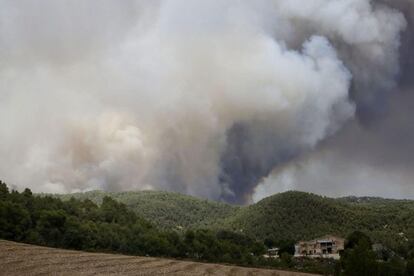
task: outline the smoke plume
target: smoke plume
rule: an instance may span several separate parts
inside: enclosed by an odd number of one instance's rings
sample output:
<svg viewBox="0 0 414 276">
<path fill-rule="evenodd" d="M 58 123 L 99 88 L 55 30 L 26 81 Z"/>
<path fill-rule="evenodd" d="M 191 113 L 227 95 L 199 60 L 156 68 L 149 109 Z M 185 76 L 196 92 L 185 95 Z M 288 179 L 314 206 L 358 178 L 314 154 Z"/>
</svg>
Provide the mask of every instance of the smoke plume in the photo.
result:
<svg viewBox="0 0 414 276">
<path fill-rule="evenodd" d="M 412 43 L 410 36 L 412 6 L 409 1 L 330 0 L 289 0 L 129 1 L 11 1 L 3 0 L 0 17 L 0 175 L 6 182 L 44 192 L 70 192 L 94 189 L 123 190 L 162 189 L 237 203 L 248 202 L 257 190 L 262 179 L 294 162 L 315 154 L 326 144 L 347 144 L 348 140 L 339 138 L 351 127 L 342 128 L 348 124 L 356 124 L 362 128 L 367 128 L 383 114 L 384 103 L 390 103 L 399 89 L 412 65 L 400 62 Z"/>
</svg>

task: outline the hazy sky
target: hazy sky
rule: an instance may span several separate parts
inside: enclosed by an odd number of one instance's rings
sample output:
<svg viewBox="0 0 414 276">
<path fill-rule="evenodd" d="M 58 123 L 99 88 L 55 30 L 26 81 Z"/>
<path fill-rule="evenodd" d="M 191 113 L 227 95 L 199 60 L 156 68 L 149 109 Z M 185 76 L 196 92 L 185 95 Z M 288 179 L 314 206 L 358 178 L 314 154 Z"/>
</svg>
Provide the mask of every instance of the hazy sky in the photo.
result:
<svg viewBox="0 0 414 276">
<path fill-rule="evenodd" d="M 250 1 L 234 0 L 108 1 L 0 0 L 0 178 L 19 189 L 28 187 L 37 192 L 70 192 L 100 189 L 115 191 L 127 190 L 160 189 L 237 203 L 256 201 L 275 192 L 296 189 L 334 196 L 351 195 L 377 195 L 387 197 L 414 198 L 414 118 L 414 82 L 413 37 L 414 3 L 409 0 L 306 0 L 262 0 Z"/>
</svg>

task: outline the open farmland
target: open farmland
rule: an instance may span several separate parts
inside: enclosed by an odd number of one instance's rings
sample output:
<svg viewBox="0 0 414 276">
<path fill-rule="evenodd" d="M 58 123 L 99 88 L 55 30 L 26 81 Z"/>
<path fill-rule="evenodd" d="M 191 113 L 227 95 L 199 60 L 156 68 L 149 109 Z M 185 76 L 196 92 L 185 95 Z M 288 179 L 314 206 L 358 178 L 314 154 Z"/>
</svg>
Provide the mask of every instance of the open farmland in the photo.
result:
<svg viewBox="0 0 414 276">
<path fill-rule="evenodd" d="M 201 263 L 168 259 L 119 255 L 98 253 L 92 253 L 43 247 L 8 241 L 0 240 L 0 275 L 107 275 L 236 275 L 263 275 L 282 276 L 311 275 L 301 273 L 251 268 L 213 264 Z"/>
</svg>

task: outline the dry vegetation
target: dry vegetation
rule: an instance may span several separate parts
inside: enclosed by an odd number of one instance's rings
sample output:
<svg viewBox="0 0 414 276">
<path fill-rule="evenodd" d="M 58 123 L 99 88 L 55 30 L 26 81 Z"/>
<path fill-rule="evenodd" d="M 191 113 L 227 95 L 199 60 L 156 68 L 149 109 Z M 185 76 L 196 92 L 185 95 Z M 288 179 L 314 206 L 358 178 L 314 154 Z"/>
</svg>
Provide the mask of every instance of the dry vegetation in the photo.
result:
<svg viewBox="0 0 414 276">
<path fill-rule="evenodd" d="M 90 253 L 36 246 L 8 241 L 0 240 L 0 275 L 107 275 L 236 275 L 264 275 L 283 276 L 310 275 L 300 273 L 230 266 L 213 264 L 209 264 L 158 258 L 129 256 L 98 253 Z"/>
</svg>

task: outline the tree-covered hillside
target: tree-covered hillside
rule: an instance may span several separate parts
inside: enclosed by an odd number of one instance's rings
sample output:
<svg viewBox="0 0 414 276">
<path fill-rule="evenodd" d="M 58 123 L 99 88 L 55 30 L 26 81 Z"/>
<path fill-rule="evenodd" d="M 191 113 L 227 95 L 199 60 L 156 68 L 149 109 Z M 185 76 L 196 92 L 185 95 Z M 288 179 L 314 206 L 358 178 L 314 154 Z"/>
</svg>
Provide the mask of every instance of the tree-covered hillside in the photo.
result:
<svg viewBox="0 0 414 276">
<path fill-rule="evenodd" d="M 255 236 L 262 239 L 269 238 L 276 240 L 285 239 L 299 240 L 304 239 L 310 239 L 327 234 L 336 234 L 344 237 L 353 231 L 359 230 L 369 234 L 374 241 L 383 243 L 394 249 L 403 251 L 408 244 L 414 242 L 414 201 L 381 199 L 371 200 L 364 200 L 334 199 L 301 192 L 287 192 L 268 197 L 253 205 L 240 209 L 235 216 L 229 217 L 217 223 L 220 227 L 238 231 L 242 231 L 246 234 Z"/>
<path fill-rule="evenodd" d="M 218 262 L 222 262 L 254 266 L 277 266 L 285 264 L 278 262 L 269 262 L 262 257 L 265 252 L 265 247 L 263 243 L 245 235 L 224 230 L 214 231 L 204 229 L 181 231 L 172 231 L 159 229 L 148 221 L 136 214 L 124 204 L 116 201 L 112 197 L 104 196 L 99 206 L 88 199 L 79 200 L 74 198 L 64 201 L 55 197 L 45 196 L 41 197 L 33 195 L 31 191 L 27 189 L 20 193 L 14 190 L 10 191 L 6 185 L 0 181 L 0 239 L 4 239 L 54 247 L 103 252 L 113 252 L 136 255 L 160 256 Z"/>
<path fill-rule="evenodd" d="M 83 199 L 88 198 L 99 204 L 104 196 L 108 195 L 132 208 L 137 214 L 164 228 L 171 229 L 184 228 L 182 229 L 195 228 L 226 229 L 243 233 L 261 239 L 271 239 L 276 241 L 310 239 L 327 234 L 334 234 L 345 236 L 353 231 L 358 230 L 368 233 L 375 242 L 379 242 L 404 253 L 409 244 L 414 241 L 414 201 L 373 198 L 359 198 L 353 197 L 334 199 L 302 192 L 287 192 L 274 195 L 264 199 L 258 203 L 243 207 L 214 202 L 174 193 L 149 191 L 136 192 L 109 193 L 98 191 L 59 196 L 64 199 L 72 197 Z"/>
<path fill-rule="evenodd" d="M 63 200 L 67 200 L 73 197 L 77 199 L 89 199 L 98 204 L 100 204 L 105 196 L 109 196 L 118 201 L 123 203 L 142 217 L 149 220 L 158 226 L 165 229 L 182 229 L 197 227 L 206 227 L 210 225 L 214 222 L 228 217 L 232 217 L 241 207 L 210 201 L 176 193 L 156 191 L 123 192 L 117 193 L 98 191 L 89 191 L 91 192 L 60 195 L 55 195 Z"/>
<path fill-rule="evenodd" d="M 345 204 L 339 203 L 334 200 L 310 194 L 299 192 L 286 192 L 266 198 L 255 204 L 246 207 L 239 211 L 235 216 L 227 218 L 219 223 L 222 227 L 229 227 L 235 230 L 253 234 L 263 239 L 270 238 L 277 240 L 282 239 L 290 239 L 294 240 L 309 239 L 329 233 L 334 234 L 343 234 L 352 229 L 347 229 L 347 221 L 354 221 L 355 214 L 349 210 Z"/>
<path fill-rule="evenodd" d="M 408 270 L 414 262 L 414 201 L 392 200 L 373 198 L 349 198 L 333 199 L 301 192 L 288 192 L 274 195 L 250 206 L 233 206 L 165 192 L 140 192 L 118 193 L 92 192 L 70 195 L 34 196 L 28 188 L 20 193 L 16 191 L 9 191 L 8 186 L 0 181 L 0 239 L 6 239 L 56 247 L 95 251 L 116 252 L 137 255 L 164 256 L 254 266 L 277 267 L 332 275 L 337 268 L 347 271 L 361 267 L 361 261 L 375 263 L 379 270 L 371 275 L 404 275 L 389 273 L 389 269 Z M 371 241 L 358 247 L 346 249 L 345 259 L 338 262 L 327 260 L 314 260 L 306 258 L 293 259 L 294 242 L 303 239 L 311 239 L 326 234 L 335 234 L 346 237 L 349 242 L 355 236 Z M 273 246 L 280 247 L 279 259 L 266 258 L 262 255 Z M 370 243 L 382 242 L 381 251 L 375 251 Z M 157 222 L 162 228 L 155 226 L 151 221 Z"/>
</svg>

